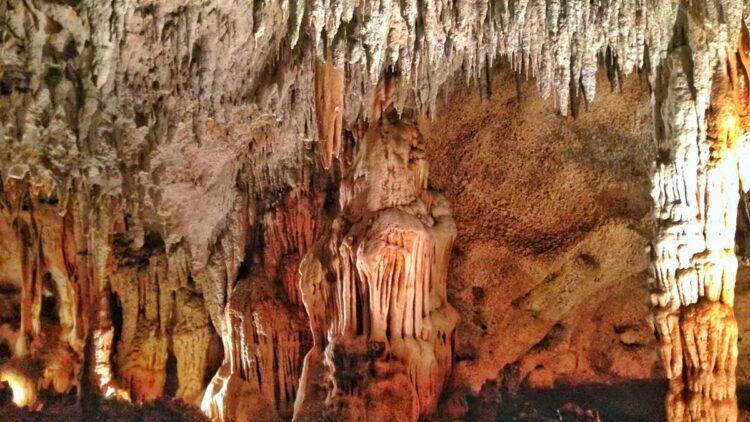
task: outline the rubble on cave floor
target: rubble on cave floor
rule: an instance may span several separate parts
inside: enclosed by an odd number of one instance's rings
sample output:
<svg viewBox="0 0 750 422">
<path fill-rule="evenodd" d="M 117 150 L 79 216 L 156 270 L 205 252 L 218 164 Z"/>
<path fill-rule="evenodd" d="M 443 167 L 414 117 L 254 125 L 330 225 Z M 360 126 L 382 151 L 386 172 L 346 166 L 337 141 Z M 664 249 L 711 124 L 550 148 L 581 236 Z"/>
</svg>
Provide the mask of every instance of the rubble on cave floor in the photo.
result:
<svg viewBox="0 0 750 422">
<path fill-rule="evenodd" d="M 6 400 L 0 388 L 0 421 L 7 422 L 71 422 L 75 421 L 98 422 L 205 422 L 209 420 L 196 406 L 189 404 L 180 399 L 161 398 L 145 404 L 133 404 L 125 401 L 112 399 L 102 400 L 94 397 L 78 402 L 74 394 L 46 397 L 45 406 L 38 411 L 17 407 L 10 400 Z"/>
<path fill-rule="evenodd" d="M 665 420 L 662 396 L 666 393 L 666 383 L 660 380 L 624 382 L 610 385 L 596 384 L 580 386 L 559 386 L 549 389 L 522 389 L 515 395 L 505 392 L 497 416 L 497 421 L 515 421 L 534 422 L 561 421 L 592 422 L 605 421 L 628 422 L 657 422 Z"/>
</svg>

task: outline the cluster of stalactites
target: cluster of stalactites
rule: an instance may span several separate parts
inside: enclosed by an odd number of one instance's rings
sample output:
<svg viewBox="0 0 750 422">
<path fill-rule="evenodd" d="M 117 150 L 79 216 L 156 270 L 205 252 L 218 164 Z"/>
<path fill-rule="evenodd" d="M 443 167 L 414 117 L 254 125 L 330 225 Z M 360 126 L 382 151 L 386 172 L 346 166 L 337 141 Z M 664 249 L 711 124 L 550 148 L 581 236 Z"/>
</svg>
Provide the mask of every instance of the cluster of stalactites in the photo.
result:
<svg viewBox="0 0 750 422">
<path fill-rule="evenodd" d="M 309 343 L 309 327 L 304 317 L 298 283 L 298 267 L 301 259 L 312 245 L 323 224 L 321 212 L 324 196 L 318 193 L 311 193 L 304 189 L 296 189 L 286 194 L 262 219 L 263 247 L 262 255 L 256 257 L 249 270 L 249 276 L 238 281 L 229 292 L 229 299 L 224 311 L 224 322 L 227 332 L 224 337 L 225 361 L 215 375 L 204 395 L 201 407 L 210 418 L 221 421 L 254 419 L 263 420 L 281 420 L 291 417 L 302 370 L 302 356 Z"/>
<path fill-rule="evenodd" d="M 5 183 L 12 180 L 27 183 L 35 193 L 45 197 L 56 196 L 60 213 L 67 211 L 68 200 L 75 189 L 98 189 L 102 192 L 117 194 L 121 177 L 114 158 L 115 151 L 108 142 L 89 143 L 89 136 L 95 137 L 97 119 L 93 118 L 99 107 L 99 94 L 89 61 L 94 54 L 87 25 L 69 5 L 52 2 L 35 4 L 12 0 L 3 5 L 1 13 L 4 24 L 0 42 L 3 47 L 0 52 L 0 76 L 3 92 L 0 98 L 0 151 L 5 158 L 0 166 L 0 174 Z"/>
<path fill-rule="evenodd" d="M 2 61 L 4 86 L 13 93 L 2 101 L 8 112 L 0 114 L 0 138 L 9 139 L 0 146 L 3 156 L 13 157 L 0 167 L 3 178 L 28 178 L 43 190 L 56 191 L 64 204 L 71 186 L 82 180 L 107 192 L 120 193 L 129 175 L 121 172 L 147 149 L 146 132 L 116 113 L 133 114 L 133 90 L 149 91 L 144 85 L 170 86 L 166 69 L 178 67 L 175 79 L 201 82 L 187 84 L 206 108 L 217 108 L 227 98 L 250 94 L 266 114 L 301 127 L 317 112 L 334 113 L 339 117 L 318 125 L 317 137 L 327 152 L 322 158 L 326 168 L 341 144 L 340 129 L 369 114 L 373 91 L 386 73 L 397 73 L 401 81 L 397 86 L 400 108 L 408 96 L 419 110 L 433 110 L 441 87 L 458 77 L 486 82 L 498 57 L 508 57 L 516 70 L 535 77 L 541 94 L 555 98 L 562 114 L 567 114 L 571 100 L 581 96 L 590 101 L 595 95 L 595 72 L 602 57 L 626 73 L 648 65 L 652 77 L 668 50 L 682 1 L 608 0 L 596 3 L 584 0 L 457 2 L 447 0 L 305 1 L 275 0 L 248 5 L 242 2 L 179 2 L 155 4 L 148 14 L 136 6 L 87 1 L 74 6 L 52 2 L 36 4 L 15 0 L 4 11 L 9 30 L 4 32 Z M 750 7 L 741 0 L 703 0 L 694 6 L 734 30 L 749 14 Z M 293 67 L 317 61 L 331 62 L 337 70 L 310 84 L 308 70 L 292 73 Z M 295 99 L 309 97 L 321 82 L 333 90 L 325 109 L 313 109 L 313 104 L 295 104 Z M 175 43 L 174 63 L 149 55 L 140 42 Z M 209 53 L 212 42 L 243 53 L 228 62 Z M 237 37 L 220 38 L 215 34 L 201 34 L 217 18 Z M 179 41 L 165 29 L 171 15 L 180 15 Z M 159 40 L 130 35 L 153 23 Z M 153 63 L 153 81 L 146 77 L 140 63 Z M 285 76 L 271 81 L 263 76 L 272 68 Z M 135 52 L 144 55 L 131 63 L 122 57 Z M 112 126 L 129 137 L 115 141 Z M 247 78 L 222 77 L 237 70 Z M 206 62 L 184 67 L 180 63 L 193 63 L 194 59 Z M 204 53 L 199 59 L 192 56 L 195 51 Z"/>
<path fill-rule="evenodd" d="M 433 109 L 439 88 L 458 75 L 484 80 L 498 56 L 508 56 L 516 69 L 536 76 L 541 93 L 555 97 L 563 113 L 579 89 L 587 100 L 593 99 L 596 58 L 609 47 L 625 72 L 643 66 L 648 55 L 651 75 L 666 54 L 680 2 L 668 1 L 609 0 L 596 5 L 584 0 L 540 2 L 452 2 L 447 0 L 362 2 L 319 0 L 314 2 L 278 0 L 249 5 L 244 2 L 174 2 L 136 10 L 136 5 L 93 1 L 78 2 L 77 6 L 56 2 L 31 3 L 13 0 L 2 10 L 8 30 L 3 32 L 2 85 L 10 94 L 0 97 L 0 154 L 7 158 L 0 167 L 2 179 L 26 179 L 38 190 L 57 197 L 62 212 L 73 189 L 126 196 L 143 205 L 153 200 L 127 191 L 127 183 L 144 185 L 142 177 L 152 170 L 138 166 L 166 143 L 168 136 L 135 122 L 133 104 L 161 93 L 144 89 L 145 85 L 165 88 L 175 81 L 188 81 L 202 108 L 219 111 L 224 98 L 251 98 L 262 110 L 251 118 L 253 126 L 264 126 L 278 118 L 285 126 L 312 127 L 312 115 L 318 116 L 317 133 L 323 167 L 330 167 L 342 148 L 342 130 L 372 112 L 369 107 L 374 89 L 386 73 L 398 74 L 398 107 L 409 97 L 415 98 L 418 109 Z M 716 14 L 716 3 L 730 33 L 747 14 L 741 0 L 707 1 L 706 12 Z M 154 39 L 137 36 L 150 21 L 162 41 L 175 44 L 174 63 L 155 60 L 163 47 L 148 49 Z M 209 53 L 212 43 L 240 52 L 229 64 Z M 206 296 L 216 326 L 227 293 Z M 208 33 L 206 22 L 219 20 L 232 29 L 226 39 Z M 164 29 L 171 14 L 179 17 L 178 38 Z M 244 253 L 216 260 L 218 268 L 231 259 L 236 268 Z M 261 158 L 250 167 L 253 174 L 265 174 Z M 282 77 L 270 82 L 262 75 L 275 68 Z M 155 182 L 142 189 L 160 197 L 160 186 Z M 221 77 L 237 70 L 248 78 Z M 176 64 L 193 62 L 193 52 L 204 53 L 186 68 Z M 305 165 L 288 166 L 308 175 Z M 135 60 L 125 60 L 135 52 L 144 55 Z M 272 153 L 263 147 L 257 149 L 259 155 Z M 311 84 L 309 72 L 317 73 Z M 178 68 L 179 74 L 163 71 Z"/>
<path fill-rule="evenodd" d="M 291 417 L 294 400 L 301 370 L 302 350 L 306 328 L 296 312 L 285 307 L 278 287 L 262 274 L 240 281 L 233 291 L 225 313 L 226 322 L 231 332 L 224 338 L 225 360 L 206 391 L 201 407 L 210 418 L 220 421 L 249 420 L 256 416 L 261 420 L 278 420 Z"/>
<path fill-rule="evenodd" d="M 316 67 L 315 102 L 323 164 L 326 169 L 330 166 L 332 157 L 338 157 L 342 143 L 339 128 L 349 126 L 363 117 L 378 120 L 371 105 L 377 101 L 378 88 L 387 70 L 398 76 L 398 83 L 391 87 L 395 92 L 399 109 L 412 100 L 418 109 L 429 112 L 434 109 L 440 87 L 458 75 L 478 81 L 482 87 L 491 79 L 491 69 L 498 57 L 507 57 L 516 71 L 535 77 L 539 92 L 545 97 L 552 97 L 564 116 L 580 97 L 591 102 L 596 92 L 596 70 L 601 62 L 626 74 L 643 68 L 653 81 L 657 76 L 659 64 L 667 57 L 675 26 L 684 16 L 685 2 L 675 1 L 642 2 L 635 0 L 611 0 L 598 4 L 580 0 L 541 2 L 451 2 L 444 0 L 401 2 L 386 0 L 361 3 L 320 0 L 305 8 L 306 2 L 297 3 L 297 9 L 291 12 L 294 45 L 301 25 L 308 22 L 320 64 Z M 706 0 L 691 6 L 705 14 L 715 24 L 710 30 L 722 34 L 737 34 L 744 20 L 750 23 L 750 6 L 741 0 L 722 1 Z M 710 62 L 694 55 L 696 80 L 706 81 L 711 75 Z M 696 83 L 699 106 L 705 106 L 711 85 Z M 703 25 L 703 20 L 690 20 L 689 25 Z M 698 45 L 701 39 L 695 38 L 692 42 Z"/>
<path fill-rule="evenodd" d="M 263 222 L 264 239 L 263 258 L 263 267 L 266 274 L 270 279 L 280 279 L 284 286 L 288 300 L 295 305 L 302 305 L 297 280 L 297 270 L 299 262 L 315 241 L 323 223 L 320 211 L 324 198 L 321 193 L 313 194 L 308 193 L 301 189 L 296 189 L 285 196 L 273 211 L 266 213 Z"/>
<path fill-rule="evenodd" d="M 115 303 L 109 303 L 109 309 L 118 309 L 121 314 L 120 340 L 116 344 L 102 345 L 104 349 L 112 349 L 111 358 L 115 363 L 115 374 L 119 387 L 137 402 L 152 400 L 164 395 L 168 372 L 168 360 L 171 354 L 175 359 L 177 387 L 175 396 L 197 405 L 204 391 L 205 374 L 210 364 L 210 345 L 214 333 L 202 296 L 181 267 L 171 268 L 178 260 L 174 257 L 169 261 L 161 246 L 141 245 L 136 251 L 126 249 L 115 256 L 117 262 L 108 279 Z M 121 245 L 118 250 L 127 248 Z"/>
<path fill-rule="evenodd" d="M 81 394 L 85 383 L 106 397 L 116 396 L 122 399 L 147 400 L 163 395 L 167 371 L 168 352 L 172 351 L 176 357 L 178 385 L 176 396 L 195 403 L 203 391 L 210 340 L 213 334 L 202 298 L 180 270 L 170 269 L 163 252 L 142 260 L 154 250 L 129 250 L 129 258 L 114 249 L 112 234 L 118 227 L 113 200 L 92 200 L 85 195 L 78 195 L 68 203 L 65 215 L 60 215 L 56 198 L 33 193 L 26 182 L 4 184 L 0 199 L 0 232 L 7 246 L 0 255 L 0 272 L 4 288 L 0 296 L 0 343 L 5 343 L 12 352 L 11 358 L 0 366 L 0 378 L 10 383 L 16 404 L 39 408 L 38 391 L 43 390 L 64 394 L 74 390 Z M 120 340 L 116 343 L 112 309 L 122 307 L 123 314 Z M 87 372 L 91 379 L 82 379 Z"/>
<path fill-rule="evenodd" d="M 413 125 L 402 122 L 391 123 L 384 117 L 362 130 L 350 151 L 352 156 L 342 160 L 342 178 L 340 190 L 341 214 L 334 219 L 330 233 L 322 238 L 307 255 L 300 266 L 302 298 L 309 317 L 315 345 L 306 358 L 304 379 L 309 384 L 320 382 L 320 377 L 329 380 L 325 404 L 342 418 L 384 414 L 407 420 L 432 414 L 437 409 L 437 400 L 452 366 L 452 345 L 457 314 L 447 301 L 447 270 L 455 229 L 447 202 L 441 195 L 427 189 L 428 172 L 421 137 Z M 316 399 L 307 385 L 301 385 L 295 416 L 303 419 L 316 413 Z M 392 397 L 385 399 L 393 385 L 402 390 L 396 403 Z M 374 373 L 371 379 L 362 375 L 369 373 L 368 366 Z"/>
<path fill-rule="evenodd" d="M 69 271 L 70 256 L 65 256 L 65 250 L 75 249 L 74 240 L 61 217 L 55 212 L 54 207 L 35 204 L 34 212 L 5 213 L 2 217 L 2 234 L 6 247 L 5 252 L 1 258 L 3 268 L 6 272 L 3 282 L 11 284 L 6 290 L 15 293 L 13 298 L 3 297 L 10 308 L 20 301 L 20 323 L 17 331 L 13 327 L 14 314 L 3 325 L 1 341 L 12 351 L 12 358 L 0 367 L 0 380 L 6 381 L 11 385 L 15 404 L 22 406 L 37 406 L 37 391 L 43 388 L 50 388 L 59 393 L 64 393 L 77 384 L 83 356 L 83 338 L 80 330 L 81 316 L 78 311 L 80 298 L 77 287 Z"/>
<path fill-rule="evenodd" d="M 11 181 L 3 184 L 0 193 L 0 234 L 5 246 L 0 254 L 0 268 L 3 290 L 0 294 L 0 344 L 4 344 L 11 352 L 9 359 L 0 365 L 0 380 L 9 382 L 15 403 L 20 406 L 40 407 L 44 404 L 38 400 L 38 391 L 45 390 L 64 394 L 74 389 L 81 393 L 83 365 L 87 364 L 85 353 L 86 339 L 93 328 L 92 317 L 97 307 L 95 298 L 103 279 L 109 247 L 107 243 L 107 218 L 91 218 L 89 205 L 79 197 L 67 204 L 67 212 L 63 217 L 58 211 L 57 199 L 29 189 L 28 183 Z M 100 372 L 95 369 L 95 387 L 102 387 Z M 109 209 L 104 202 L 97 204 L 104 209 Z"/>
<path fill-rule="evenodd" d="M 650 248 L 651 256 L 653 320 L 659 343 L 659 350 L 671 383 L 666 403 L 669 421 L 717 420 L 734 421 L 737 417 L 735 369 L 737 365 L 737 326 L 733 309 L 737 259 L 734 251 L 739 191 L 747 188 L 745 170 L 750 146 L 747 135 L 750 128 L 748 48 L 747 30 L 730 9 L 726 14 L 730 19 L 711 25 L 711 15 L 698 15 L 686 10 L 684 45 L 677 44 L 661 63 L 655 86 L 655 135 L 659 150 L 652 188 L 657 234 Z"/>
<path fill-rule="evenodd" d="M 515 68 L 537 78 L 540 90 L 546 96 L 555 95 L 562 113 L 566 115 L 571 91 L 575 95 L 581 86 L 586 99 L 592 99 L 595 91 L 595 73 L 599 56 L 609 47 L 618 58 L 620 67 L 627 72 L 643 65 L 645 56 L 660 57 L 667 48 L 676 11 L 675 2 L 655 2 L 651 4 L 628 0 L 611 0 L 598 5 L 586 1 L 518 2 L 452 2 L 441 0 L 399 2 L 390 0 L 360 3 L 347 1 L 338 2 L 323 0 L 313 3 L 305 9 L 306 2 L 297 3 L 297 8 L 290 15 L 296 25 L 292 27 L 296 35 L 306 15 L 319 57 L 324 58 L 327 50 L 337 67 L 347 66 L 353 71 L 351 87 L 356 89 L 346 99 L 364 98 L 380 80 L 386 67 L 395 69 L 410 81 L 401 88 L 413 92 L 420 105 L 432 108 L 440 86 L 457 73 L 479 80 L 484 79 L 498 56 L 508 56 Z M 740 1 L 725 5 L 730 8 L 743 8 Z"/>
</svg>

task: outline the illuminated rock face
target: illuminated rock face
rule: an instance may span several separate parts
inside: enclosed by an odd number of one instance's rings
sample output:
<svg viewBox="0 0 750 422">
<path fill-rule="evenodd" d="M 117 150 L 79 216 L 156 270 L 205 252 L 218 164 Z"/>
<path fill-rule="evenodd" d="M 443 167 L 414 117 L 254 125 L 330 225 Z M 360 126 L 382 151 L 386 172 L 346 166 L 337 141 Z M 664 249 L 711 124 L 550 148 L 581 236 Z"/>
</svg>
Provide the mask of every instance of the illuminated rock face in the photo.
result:
<svg viewBox="0 0 750 422">
<path fill-rule="evenodd" d="M 264 248 L 262 256 L 257 256 L 250 269 L 250 275 L 239 280 L 232 288 L 224 313 L 224 325 L 227 331 L 223 338 L 225 358 L 223 364 L 206 390 L 201 407 L 210 418 L 223 421 L 286 420 L 292 417 L 294 403 L 302 370 L 302 359 L 310 344 L 310 332 L 300 298 L 297 271 L 301 259 L 313 243 L 322 226 L 322 196 L 299 191 L 289 193 L 274 211 L 268 212 L 263 219 Z"/>
<path fill-rule="evenodd" d="M 19 405 L 38 406 L 36 399 L 39 389 L 65 394 L 75 388 L 81 394 L 83 385 L 89 382 L 106 397 L 115 396 L 136 401 L 152 400 L 165 394 L 169 354 L 175 357 L 178 389 L 170 394 L 197 404 L 205 387 L 203 378 L 210 367 L 210 343 L 215 336 L 201 297 L 187 278 L 180 278 L 180 272 L 169 268 L 159 239 L 149 235 L 148 244 L 134 251 L 130 241 L 94 237 L 97 228 L 89 228 L 87 240 L 76 217 L 79 212 L 74 201 L 64 217 L 59 215 L 55 206 L 33 200 L 16 212 L 3 215 L 2 221 L 5 239 L 22 244 L 6 249 L 1 257 L 5 283 L 20 292 L 6 304 L 10 308 L 4 318 L 2 341 L 12 349 L 11 358 L 0 367 L 0 378 L 8 382 Z M 93 247 L 102 252 L 100 265 L 89 261 Z M 83 365 L 87 365 L 91 380 L 83 380 Z M 113 308 L 119 309 L 116 328 L 112 318 Z M 101 273 L 87 273 L 85 268 L 102 268 Z M 13 184 L 5 186 L 7 195 L 14 195 Z"/>
<path fill-rule="evenodd" d="M 129 245 L 120 240 L 115 242 L 115 259 L 118 263 L 109 278 L 109 286 L 116 304 L 120 308 L 122 321 L 120 339 L 114 346 L 116 352 L 115 365 L 120 387 L 130 393 L 132 399 L 139 402 L 153 400 L 165 394 L 165 386 L 168 374 L 167 365 L 171 353 L 175 361 L 178 389 L 171 394 L 193 404 L 197 404 L 202 396 L 212 338 L 215 334 L 207 315 L 202 297 L 191 280 L 178 271 L 170 271 L 160 240 L 151 236 L 138 251 L 132 251 Z"/>
<path fill-rule="evenodd" d="M 651 246 L 653 322 L 659 343 L 659 350 L 670 381 L 670 390 L 665 400 L 670 421 L 737 420 L 736 378 L 738 329 L 733 310 L 735 281 L 738 267 L 735 251 L 735 230 L 740 189 L 748 190 L 745 167 L 748 144 L 743 135 L 750 128 L 749 113 L 747 28 L 738 37 L 740 23 L 732 20 L 710 28 L 710 18 L 685 11 L 687 17 L 683 27 L 686 39 L 676 43 L 664 60 L 656 77 L 655 106 L 656 123 L 655 134 L 659 148 L 652 193 L 658 233 Z"/>
<path fill-rule="evenodd" d="M 339 193 L 342 212 L 334 217 L 330 232 L 321 238 L 305 257 L 300 268 L 300 288 L 314 338 L 313 349 L 307 354 L 294 420 L 310 420 L 330 413 L 340 420 L 391 418 L 398 420 L 413 420 L 434 415 L 438 399 L 452 367 L 454 332 L 459 317 L 447 300 L 447 273 L 455 229 L 448 205 L 443 196 L 427 188 L 428 170 L 420 134 L 413 125 L 399 121 L 392 123 L 384 119 L 371 123 L 353 139 L 341 170 L 343 176 Z"/>
<path fill-rule="evenodd" d="M 75 261 L 76 239 L 73 229 L 73 219 L 59 216 L 53 206 L 37 201 L 33 202 L 15 212 L 5 208 L 0 218 L 0 227 L 5 247 L 0 257 L 3 274 L 4 289 L 14 292 L 14 297 L 4 297 L 3 321 L 7 322 L 1 325 L 2 340 L 11 351 L 11 359 L 0 365 L 0 379 L 9 383 L 13 392 L 13 400 L 17 405 L 36 407 L 38 390 L 44 388 L 62 394 L 79 385 L 79 374 L 83 360 L 84 339 L 82 335 L 83 316 L 79 304 L 81 300 L 80 287 L 75 277 Z M 12 201 L 14 197 L 8 194 L 7 199 Z"/>
</svg>

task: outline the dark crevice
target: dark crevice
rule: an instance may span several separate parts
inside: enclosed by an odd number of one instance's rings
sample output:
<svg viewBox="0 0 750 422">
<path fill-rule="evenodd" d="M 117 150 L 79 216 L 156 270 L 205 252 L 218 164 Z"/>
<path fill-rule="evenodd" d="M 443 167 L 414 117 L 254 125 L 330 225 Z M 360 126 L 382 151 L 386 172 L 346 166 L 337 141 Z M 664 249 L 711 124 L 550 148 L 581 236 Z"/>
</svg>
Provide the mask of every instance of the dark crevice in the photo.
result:
<svg viewBox="0 0 750 422">
<path fill-rule="evenodd" d="M 119 298 L 117 294 L 108 289 L 108 290 L 105 294 L 109 295 L 110 318 L 113 329 L 112 355 L 113 357 L 116 353 L 117 346 L 122 336 L 123 316 L 123 310 Z"/>
<path fill-rule="evenodd" d="M 49 273 L 46 273 L 43 277 L 43 292 L 41 312 L 41 318 L 47 323 L 52 323 L 56 324 L 60 322 L 59 318 L 58 299 L 58 293 L 54 281 Z"/>
<path fill-rule="evenodd" d="M 168 353 L 166 364 L 166 379 L 163 391 L 163 394 L 168 397 L 175 397 L 179 386 L 179 383 L 177 369 L 177 361 L 175 355 L 171 349 Z"/>
</svg>

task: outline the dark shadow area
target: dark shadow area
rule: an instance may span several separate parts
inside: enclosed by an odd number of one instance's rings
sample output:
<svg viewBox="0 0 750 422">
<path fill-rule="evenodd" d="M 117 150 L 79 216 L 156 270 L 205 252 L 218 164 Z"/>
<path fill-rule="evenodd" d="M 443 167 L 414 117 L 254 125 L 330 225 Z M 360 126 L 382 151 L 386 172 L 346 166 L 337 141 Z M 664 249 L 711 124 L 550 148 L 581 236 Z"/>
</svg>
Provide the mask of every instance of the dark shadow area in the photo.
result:
<svg viewBox="0 0 750 422">
<path fill-rule="evenodd" d="M 12 406 L 12 393 L 9 384 L 6 382 L 0 382 L 0 409 L 1 409 L 7 406 Z M 2 413 L 2 410 L 0 410 L 0 413 Z"/>
<path fill-rule="evenodd" d="M 12 354 L 10 346 L 7 340 L 2 340 L 4 341 L 0 341 L 0 362 L 2 362 L 11 358 Z"/>
<path fill-rule="evenodd" d="M 46 273 L 43 278 L 43 290 L 41 314 L 41 318 L 48 323 L 58 324 L 59 322 L 58 296 L 57 287 L 50 273 Z"/>
<path fill-rule="evenodd" d="M 664 401 L 668 385 L 667 380 L 647 380 L 643 381 L 630 381 L 609 385 L 600 384 L 577 386 L 564 386 L 543 390 L 522 390 L 515 397 L 506 399 L 501 406 L 497 421 L 510 422 L 524 409 L 533 408 L 542 417 L 557 421 L 559 417 L 557 411 L 569 403 L 574 403 L 584 409 L 592 409 L 598 411 L 603 422 L 661 422 L 666 420 Z M 740 413 L 750 411 L 750 385 L 739 386 L 737 391 Z M 468 420 L 477 421 L 483 420 L 475 417 Z"/>
<path fill-rule="evenodd" d="M 118 295 L 112 291 L 108 285 L 107 289 L 108 301 L 110 309 L 110 317 L 113 328 L 114 329 L 112 345 L 112 355 L 115 355 L 117 347 L 122 335 L 123 317 L 123 309 Z"/>
<path fill-rule="evenodd" d="M 750 411 L 750 385 L 743 385 L 737 387 L 737 392 L 739 407 L 740 411 Z"/>
<path fill-rule="evenodd" d="M 529 402 L 542 416 L 558 420 L 557 410 L 561 408 L 568 403 L 574 403 L 585 409 L 593 409 L 599 412 L 602 421 L 633 422 L 658 422 L 666 420 L 665 410 L 663 404 L 668 385 L 666 380 L 652 380 L 648 381 L 631 381 L 610 385 L 563 386 L 545 390 L 533 390 L 521 391 L 512 399 L 502 405 L 498 421 L 513 421 L 514 416 Z M 747 392 L 750 399 L 750 388 Z M 748 404 L 747 400 L 740 402 Z"/>
<path fill-rule="evenodd" d="M 16 407 L 12 402 L 0 407 L 0 422 L 76 422 L 80 421 L 93 422 L 108 422 L 112 421 L 125 422 L 208 422 L 207 418 L 194 406 L 177 399 L 168 399 L 160 398 L 155 401 L 139 405 L 132 404 L 116 400 L 91 399 L 85 400 L 83 405 L 77 404 L 75 395 L 68 394 L 60 396 L 48 404 L 40 411 L 36 412 Z"/>
<path fill-rule="evenodd" d="M 203 381 L 203 386 L 208 386 L 216 373 L 222 365 L 224 358 L 224 350 L 221 338 L 216 331 L 212 330 L 212 334 L 209 342 L 208 351 L 208 355 L 206 361 L 206 369 Z"/>
<path fill-rule="evenodd" d="M 163 394 L 168 397 L 175 397 L 177 391 L 179 386 L 178 376 L 177 371 L 177 362 L 174 353 L 170 350 L 168 354 L 166 365 L 167 378 L 164 387 Z"/>
</svg>

